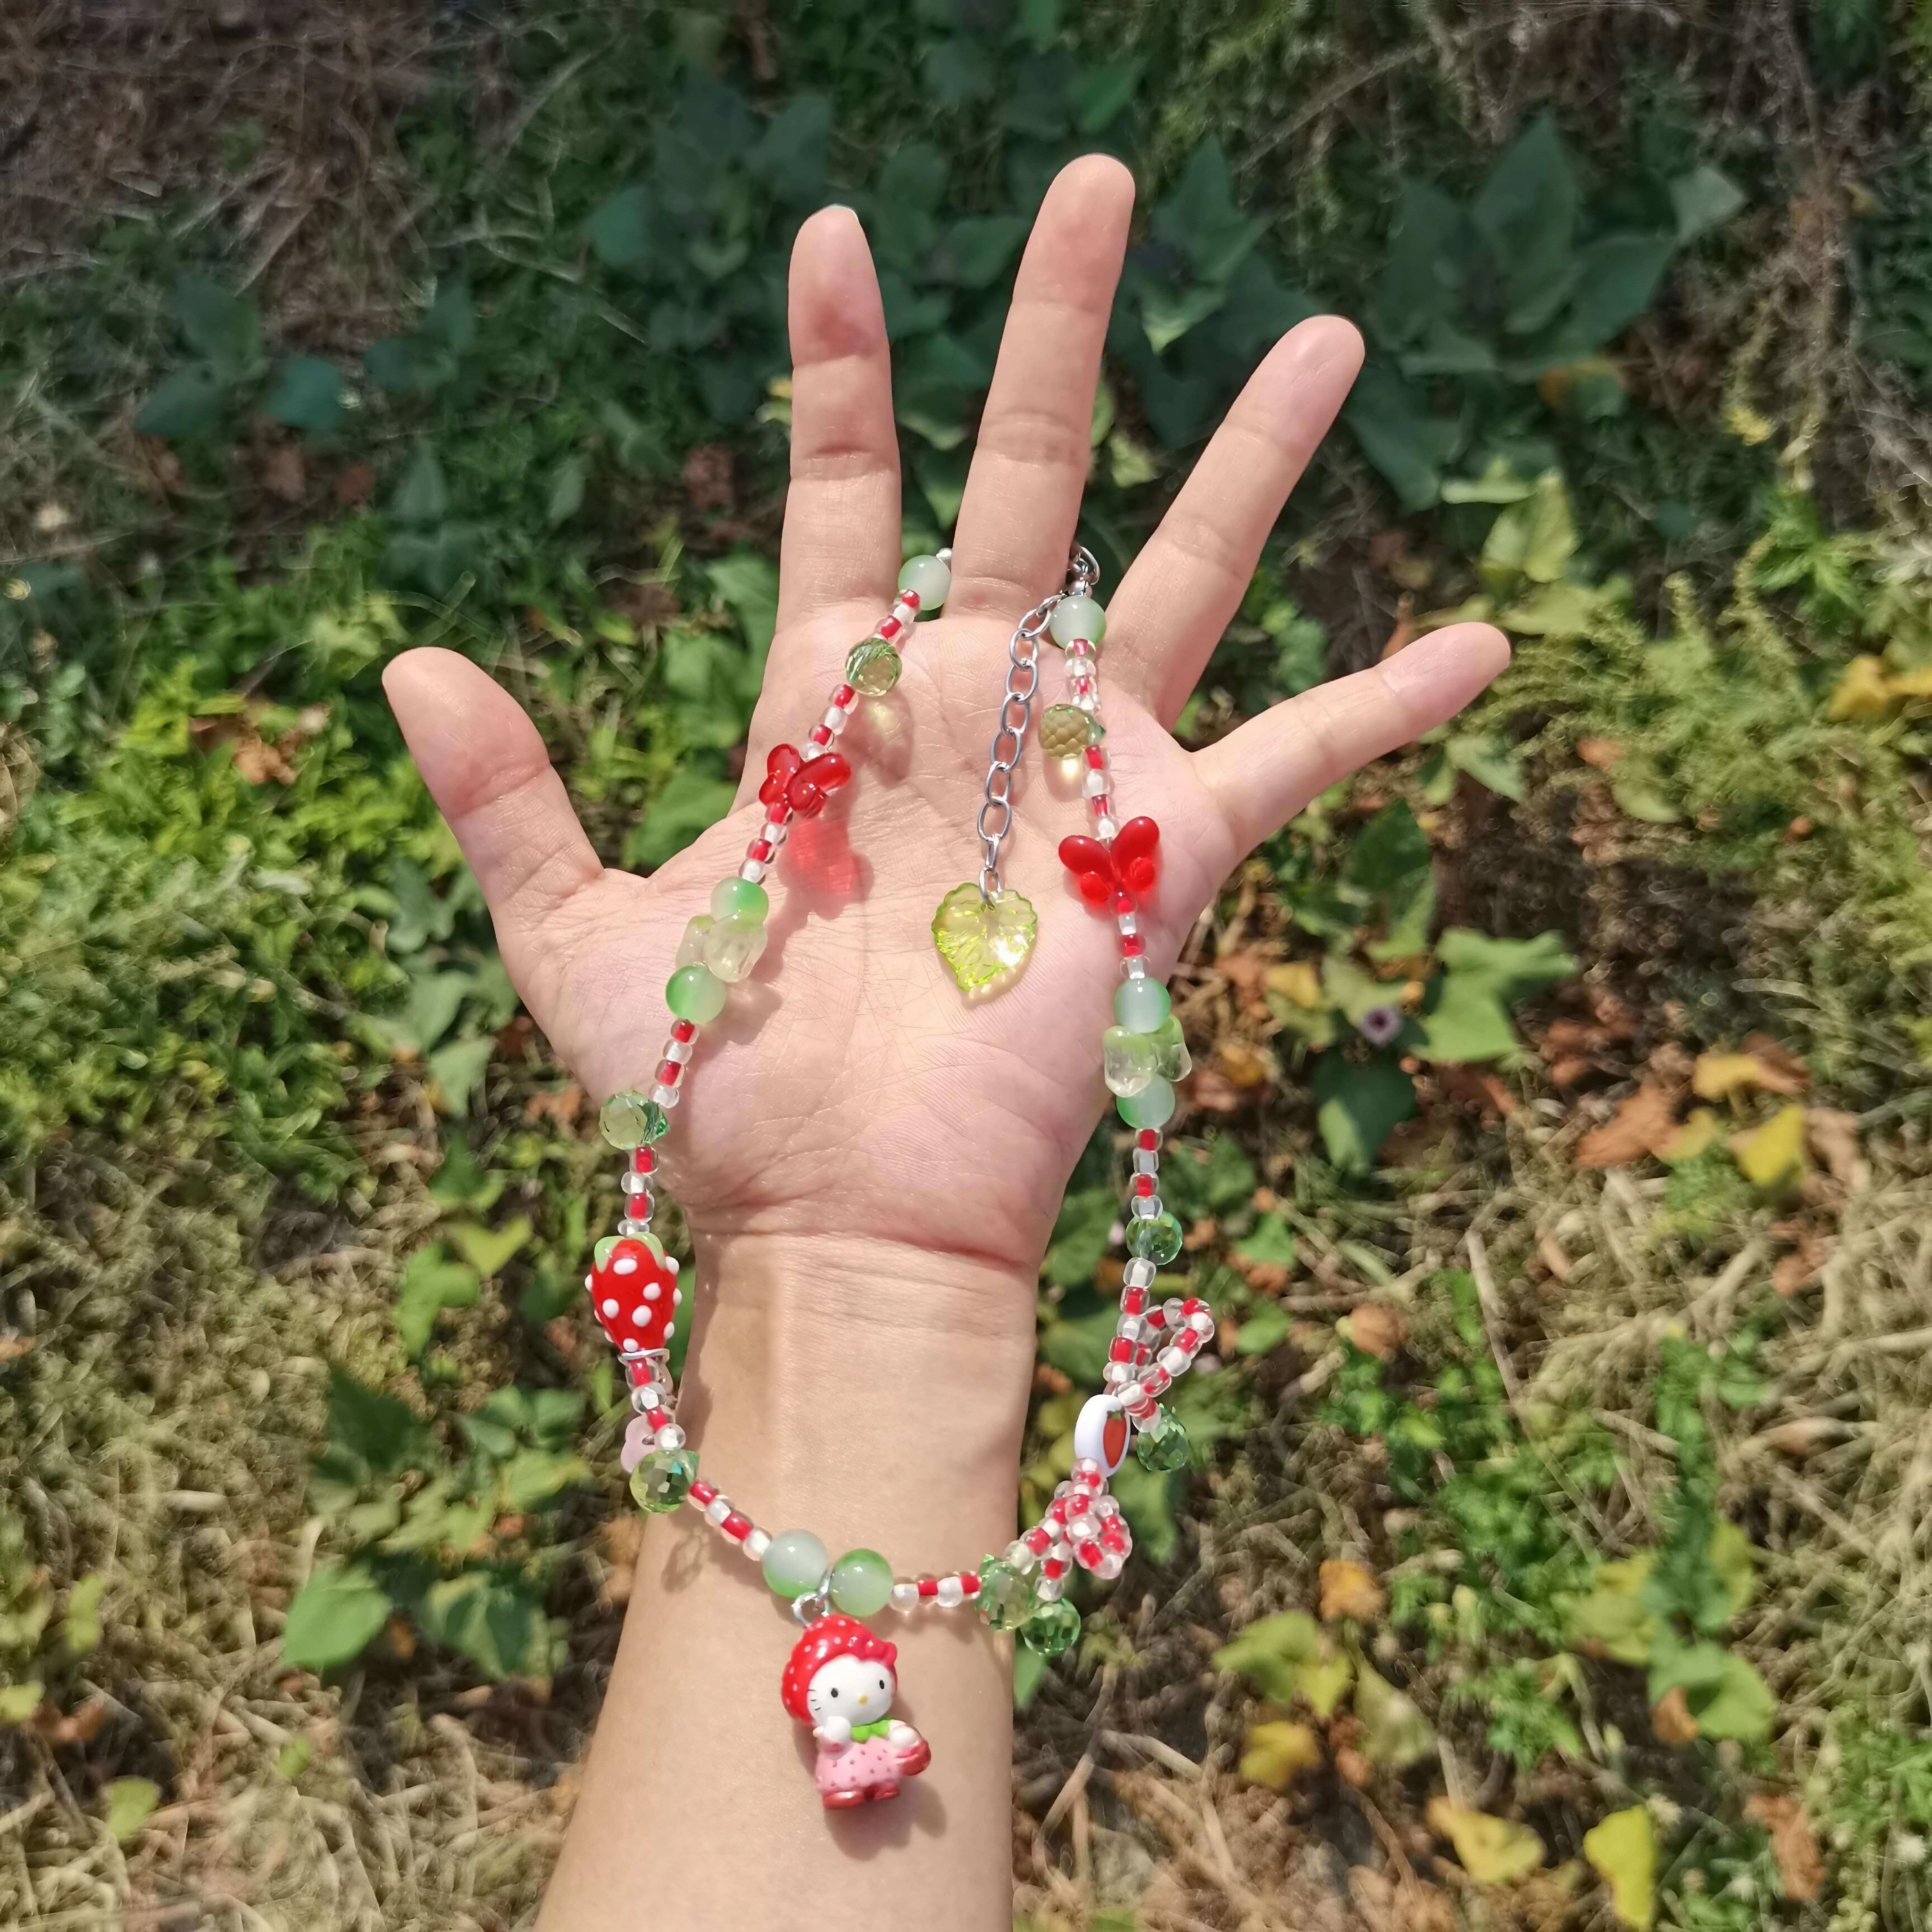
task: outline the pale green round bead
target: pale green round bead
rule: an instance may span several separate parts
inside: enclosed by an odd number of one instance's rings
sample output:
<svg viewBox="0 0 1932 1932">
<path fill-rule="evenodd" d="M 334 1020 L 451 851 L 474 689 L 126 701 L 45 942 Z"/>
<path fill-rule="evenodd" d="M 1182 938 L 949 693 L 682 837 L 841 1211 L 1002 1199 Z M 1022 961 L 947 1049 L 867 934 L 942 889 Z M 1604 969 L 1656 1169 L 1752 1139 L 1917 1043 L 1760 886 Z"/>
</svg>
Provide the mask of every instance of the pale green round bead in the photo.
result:
<svg viewBox="0 0 1932 1932">
<path fill-rule="evenodd" d="M 1114 1004 L 1118 1024 L 1131 1032 L 1154 1034 L 1169 1017 L 1172 1004 L 1166 988 L 1157 980 L 1145 977 L 1126 980 L 1117 988 Z"/>
<path fill-rule="evenodd" d="M 1063 599 L 1054 609 L 1049 622 L 1052 638 L 1063 646 L 1078 640 L 1084 640 L 1097 647 L 1103 641 L 1106 628 L 1106 611 L 1096 600 L 1086 596 L 1074 596 Z"/>
<path fill-rule="evenodd" d="M 715 1020 L 724 1008 L 726 986 L 706 965 L 688 964 L 674 972 L 667 983 L 666 1004 L 676 1017 L 701 1024 Z"/>
<path fill-rule="evenodd" d="M 1169 1472 L 1183 1467 L 1189 1459 L 1190 1444 L 1186 1427 L 1164 1406 L 1151 1425 L 1137 1432 L 1135 1443 L 1136 1457 L 1144 1468 L 1155 1472 Z"/>
<path fill-rule="evenodd" d="M 1171 1083 L 1186 1078 L 1191 1072 L 1192 1064 L 1180 1022 L 1171 1013 L 1151 1036 L 1154 1052 L 1154 1071 L 1156 1076 Z"/>
<path fill-rule="evenodd" d="M 1183 1243 L 1183 1229 L 1176 1216 L 1164 1211 L 1158 1215 L 1132 1219 L 1128 1224 L 1126 1243 L 1130 1255 L 1164 1265 L 1179 1255 Z"/>
<path fill-rule="evenodd" d="M 1042 1605 L 1021 1628 L 1021 1640 L 1028 1648 L 1048 1658 L 1063 1653 L 1078 1640 L 1083 1624 L 1080 1614 L 1072 1605 L 1062 1600 Z"/>
<path fill-rule="evenodd" d="M 653 1144 L 666 1131 L 669 1121 L 664 1109 L 645 1095 L 634 1091 L 622 1091 L 610 1096 L 599 1112 L 600 1132 L 607 1144 L 620 1150 L 629 1151 Z"/>
<path fill-rule="evenodd" d="M 763 922 L 769 916 L 770 897 L 762 886 L 748 880 L 733 877 L 722 880 L 714 886 L 710 902 L 713 917 L 721 921 L 734 917 L 746 917 Z"/>
<path fill-rule="evenodd" d="M 744 914 L 715 919 L 705 937 L 702 964 L 727 984 L 736 983 L 748 976 L 766 948 L 767 929 L 762 920 Z"/>
<path fill-rule="evenodd" d="M 846 681 L 859 693 L 870 697 L 881 697 L 890 692 L 897 683 L 902 668 L 899 653 L 890 643 L 877 638 L 863 640 L 849 652 L 844 668 Z"/>
<path fill-rule="evenodd" d="M 890 1598 L 892 1578 L 890 1566 L 881 1554 L 863 1548 L 845 1552 L 831 1568 L 829 1592 L 833 1608 L 858 1618 L 874 1615 L 885 1608 Z"/>
<path fill-rule="evenodd" d="M 1033 1586 L 1028 1576 L 1000 1558 L 988 1556 L 979 1565 L 980 1591 L 976 1599 L 982 1619 L 997 1632 L 1018 1630 L 1032 1614 L 1034 1607 Z"/>
<path fill-rule="evenodd" d="M 773 1537 L 761 1562 L 765 1582 L 776 1594 L 792 1600 L 818 1588 L 825 1577 L 830 1563 L 828 1552 L 821 1540 L 807 1530 L 788 1530 Z"/>
<path fill-rule="evenodd" d="M 661 1514 L 675 1509 L 685 1498 L 699 1471 L 696 1454 L 686 1448 L 673 1451 L 654 1450 L 641 1460 L 630 1474 L 629 1487 L 634 1502 L 648 1513 Z"/>
<path fill-rule="evenodd" d="M 951 574 L 949 565 L 937 556 L 926 554 L 908 559 L 903 566 L 898 581 L 901 591 L 912 591 L 919 598 L 921 613 L 931 613 L 944 604 L 950 591 Z"/>
<path fill-rule="evenodd" d="M 1110 1091 L 1120 1098 L 1130 1097 L 1143 1091 L 1154 1078 L 1156 1071 L 1155 1036 L 1116 1026 L 1107 1028 L 1102 1034 L 1104 1079 Z"/>
<path fill-rule="evenodd" d="M 1116 1104 L 1118 1112 L 1126 1124 L 1138 1130 L 1163 1126 L 1172 1118 L 1176 1108 L 1176 1096 L 1171 1083 L 1156 1076 L 1138 1094 L 1118 1098 Z"/>
</svg>

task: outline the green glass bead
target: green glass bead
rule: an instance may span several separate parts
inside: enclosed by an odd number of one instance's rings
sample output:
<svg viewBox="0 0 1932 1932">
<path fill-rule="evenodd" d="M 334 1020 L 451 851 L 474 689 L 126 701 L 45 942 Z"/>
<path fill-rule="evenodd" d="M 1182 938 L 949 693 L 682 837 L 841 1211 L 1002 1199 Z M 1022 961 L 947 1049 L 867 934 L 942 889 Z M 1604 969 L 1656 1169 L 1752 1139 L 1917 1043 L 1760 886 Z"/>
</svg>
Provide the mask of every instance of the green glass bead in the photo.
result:
<svg viewBox="0 0 1932 1932">
<path fill-rule="evenodd" d="M 1030 1577 L 1001 1559 L 989 1556 L 981 1562 L 978 1572 L 980 1584 L 977 1601 L 982 1620 L 995 1631 L 1019 1630 L 1034 1612 L 1034 1591 Z"/>
<path fill-rule="evenodd" d="M 706 940 L 717 920 L 709 913 L 694 916 L 688 923 L 674 963 L 676 969 L 704 964 Z"/>
<path fill-rule="evenodd" d="M 1073 758 L 1098 740 L 1102 733 L 1097 718 L 1075 705 L 1060 704 L 1048 707 L 1042 717 L 1040 734 L 1042 750 L 1048 757 Z"/>
<path fill-rule="evenodd" d="M 1171 1013 L 1150 1036 L 1154 1046 L 1154 1075 L 1171 1084 L 1185 1078 L 1191 1073 L 1192 1064 L 1180 1022 Z"/>
<path fill-rule="evenodd" d="M 1106 626 L 1106 611 L 1096 600 L 1083 595 L 1064 598 L 1055 608 L 1049 620 L 1052 638 L 1063 646 L 1077 640 L 1084 640 L 1098 648 L 1105 638 Z"/>
<path fill-rule="evenodd" d="M 1021 1628 L 1021 1640 L 1028 1648 L 1047 1657 L 1058 1655 L 1070 1648 L 1080 1637 L 1083 1622 L 1080 1614 L 1074 1606 L 1064 1600 L 1042 1605 Z"/>
<path fill-rule="evenodd" d="M 616 1235 L 608 1235 L 599 1239 L 595 1244 L 593 1250 L 593 1268 L 600 1270 L 604 1268 L 618 1241 L 625 1238 Z"/>
<path fill-rule="evenodd" d="M 929 614 L 943 605 L 950 592 L 951 574 L 949 564 L 937 556 L 924 554 L 905 560 L 898 580 L 898 589 L 913 592 L 920 599 L 921 614 Z"/>
<path fill-rule="evenodd" d="M 1106 1029 L 1102 1036 L 1104 1078 L 1109 1090 L 1118 1096 L 1126 1097 L 1141 1094 L 1155 1077 L 1156 1066 L 1155 1036 L 1131 1031 L 1117 1025 Z"/>
<path fill-rule="evenodd" d="M 1114 1004 L 1116 1018 L 1120 1025 L 1133 1032 L 1152 1034 L 1157 1031 L 1170 1016 L 1171 1000 L 1166 988 L 1158 980 L 1145 977 L 1125 980 L 1117 989 Z"/>
<path fill-rule="evenodd" d="M 1154 1472 L 1170 1472 L 1184 1467 L 1188 1459 L 1190 1445 L 1185 1426 L 1163 1406 L 1151 1425 L 1137 1432 L 1135 1444 L 1136 1456 L 1143 1467 Z"/>
<path fill-rule="evenodd" d="M 720 980 L 731 985 L 747 978 L 766 949 L 768 933 L 763 920 L 742 914 L 715 919 L 705 937 L 703 964 Z"/>
<path fill-rule="evenodd" d="M 1132 1219 L 1128 1224 L 1126 1241 L 1130 1253 L 1138 1258 L 1150 1259 L 1162 1266 L 1173 1260 L 1181 1250 L 1184 1231 L 1177 1217 L 1164 1211 L 1154 1216 Z"/>
<path fill-rule="evenodd" d="M 622 1091 L 613 1095 L 603 1104 L 599 1117 L 600 1131 L 605 1142 L 617 1150 L 629 1151 L 653 1144 L 667 1131 L 668 1119 L 664 1109 L 644 1095 L 634 1091 Z"/>
<path fill-rule="evenodd" d="M 1138 1094 L 1117 1098 L 1117 1108 L 1125 1124 L 1137 1130 L 1160 1127 L 1172 1118 L 1176 1106 L 1176 1097 L 1171 1083 L 1156 1076 Z"/>
<path fill-rule="evenodd" d="M 725 985 L 706 967 L 701 964 L 689 964 L 674 971 L 666 987 L 666 1004 L 676 1017 L 701 1024 L 715 1020 L 723 1010 L 726 997 Z"/>
<path fill-rule="evenodd" d="M 848 654 L 844 665 L 845 680 L 856 692 L 869 697 L 880 697 L 887 694 L 896 686 L 902 667 L 899 653 L 892 644 L 882 639 L 872 638 L 854 646 Z"/>
<path fill-rule="evenodd" d="M 878 1614 L 890 1601 L 892 1578 L 890 1566 L 881 1554 L 863 1548 L 848 1551 L 831 1568 L 828 1594 L 834 1608 L 848 1615 L 861 1618 Z"/>
<path fill-rule="evenodd" d="M 773 1537 L 761 1562 L 764 1580 L 775 1594 L 790 1601 L 817 1588 L 825 1577 L 830 1559 L 822 1540 L 808 1531 L 790 1530 Z"/>
<path fill-rule="evenodd" d="M 721 921 L 735 917 L 746 917 L 762 922 L 769 916 L 770 897 L 763 886 L 753 881 L 732 876 L 721 880 L 713 887 L 710 904 L 714 917 Z"/>
<path fill-rule="evenodd" d="M 630 1474 L 629 1486 L 634 1500 L 647 1513 L 663 1514 L 674 1509 L 684 1501 L 699 1472 L 697 1455 L 688 1448 L 675 1450 L 653 1450 L 640 1460 Z"/>
</svg>

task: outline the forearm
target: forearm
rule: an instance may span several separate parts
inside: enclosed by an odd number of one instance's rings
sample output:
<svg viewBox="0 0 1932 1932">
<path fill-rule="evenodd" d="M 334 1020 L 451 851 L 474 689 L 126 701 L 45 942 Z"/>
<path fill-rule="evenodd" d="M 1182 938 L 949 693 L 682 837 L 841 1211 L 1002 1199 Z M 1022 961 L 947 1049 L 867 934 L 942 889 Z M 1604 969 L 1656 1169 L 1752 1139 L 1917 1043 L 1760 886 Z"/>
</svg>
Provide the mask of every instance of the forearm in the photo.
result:
<svg viewBox="0 0 1932 1932">
<path fill-rule="evenodd" d="M 621 1645 L 574 1819 L 541 1922 L 548 1932 L 648 1926 L 652 1932 L 787 1924 L 808 1919 L 865 1932 L 920 1922 L 938 1932 L 1009 1926 L 1010 1658 L 970 1611 L 884 1613 L 872 1623 L 900 1648 L 898 1715 L 915 1724 L 933 1745 L 932 1766 L 894 1802 L 842 1814 L 823 1810 L 812 1786 L 811 1736 L 782 1708 L 778 1679 L 799 1628 L 748 1559 L 686 1509 L 648 1523 Z M 881 1550 L 898 1574 L 960 1569 L 1010 1540 L 1031 1346 L 1033 1285 L 956 1258 L 932 1259 L 889 1243 L 760 1240 L 702 1244 L 699 1312 L 679 1410 L 705 1477 L 770 1532 L 808 1528 L 834 1556 L 856 1546 Z"/>
</svg>

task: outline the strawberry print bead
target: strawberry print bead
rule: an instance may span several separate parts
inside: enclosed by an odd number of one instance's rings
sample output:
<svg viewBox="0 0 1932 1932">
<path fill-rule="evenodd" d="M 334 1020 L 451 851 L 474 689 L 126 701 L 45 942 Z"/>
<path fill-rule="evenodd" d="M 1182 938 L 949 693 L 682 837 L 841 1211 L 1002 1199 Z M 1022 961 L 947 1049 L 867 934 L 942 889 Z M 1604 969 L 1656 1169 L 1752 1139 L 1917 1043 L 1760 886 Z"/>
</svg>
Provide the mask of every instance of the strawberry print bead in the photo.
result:
<svg viewBox="0 0 1932 1932">
<path fill-rule="evenodd" d="M 614 1240 L 586 1280 L 597 1319 L 621 1354 L 629 1358 L 667 1348 L 682 1292 L 675 1285 L 675 1271 L 639 1238 L 621 1237 Z"/>
</svg>

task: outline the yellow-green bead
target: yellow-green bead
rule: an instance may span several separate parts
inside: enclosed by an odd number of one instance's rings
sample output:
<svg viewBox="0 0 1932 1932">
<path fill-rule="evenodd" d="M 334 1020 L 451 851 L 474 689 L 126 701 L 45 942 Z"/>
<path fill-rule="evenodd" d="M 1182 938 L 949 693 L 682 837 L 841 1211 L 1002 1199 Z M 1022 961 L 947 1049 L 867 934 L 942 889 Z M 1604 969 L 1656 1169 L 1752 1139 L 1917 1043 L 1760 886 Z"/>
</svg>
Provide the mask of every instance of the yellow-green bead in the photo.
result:
<svg viewBox="0 0 1932 1932">
<path fill-rule="evenodd" d="M 704 964 L 706 944 L 710 934 L 718 922 L 710 913 L 695 914 L 688 922 L 674 961 L 674 969 Z"/>
<path fill-rule="evenodd" d="M 674 972 L 666 986 L 666 1004 L 675 1016 L 701 1025 L 716 1019 L 722 1011 L 727 995 L 724 985 L 709 968 L 701 964 L 687 964 Z"/>
<path fill-rule="evenodd" d="M 1170 1016 L 1171 1000 L 1166 988 L 1157 980 L 1144 977 L 1125 980 L 1117 989 L 1114 1004 L 1116 1018 L 1120 1026 L 1132 1032 L 1151 1034 L 1157 1031 Z"/>
<path fill-rule="evenodd" d="M 1040 741 L 1043 752 L 1052 758 L 1075 758 L 1096 740 L 1100 734 L 1097 720 L 1076 706 L 1062 704 L 1049 706 L 1041 718 Z"/>
<path fill-rule="evenodd" d="M 1144 1091 L 1156 1075 L 1155 1036 L 1116 1026 L 1107 1028 L 1103 1034 L 1103 1077 L 1110 1091 L 1120 1098 L 1131 1097 Z"/>
<path fill-rule="evenodd" d="M 824 1544 L 809 1531 L 791 1530 L 774 1535 L 761 1561 L 764 1580 L 776 1594 L 790 1600 L 818 1588 L 825 1578 L 830 1562 Z"/>
<path fill-rule="evenodd" d="M 1030 1576 L 999 1558 L 989 1556 L 982 1560 L 977 1571 L 981 1586 L 976 1600 L 982 1618 L 995 1631 L 1018 1630 L 1032 1614 L 1034 1606 L 1034 1590 Z"/>
<path fill-rule="evenodd" d="M 622 1091 L 613 1095 L 603 1104 L 599 1117 L 600 1132 L 607 1144 L 620 1150 L 628 1151 L 652 1144 L 663 1136 L 669 1124 L 664 1109 L 644 1094 L 634 1091 Z"/>
<path fill-rule="evenodd" d="M 1078 1640 L 1083 1623 L 1080 1615 L 1072 1605 L 1062 1600 L 1041 1606 L 1021 1628 L 1021 1641 L 1036 1653 L 1050 1657 L 1062 1654 Z"/>
<path fill-rule="evenodd" d="M 1127 1228 L 1127 1244 L 1130 1254 L 1137 1258 L 1151 1260 L 1162 1266 L 1172 1261 L 1180 1252 L 1184 1232 L 1176 1216 L 1164 1211 L 1158 1215 L 1132 1219 Z"/>
<path fill-rule="evenodd" d="M 673 1451 L 653 1450 L 638 1463 L 628 1480 L 633 1499 L 649 1514 L 663 1514 L 676 1508 L 684 1500 L 699 1472 L 696 1454 L 687 1448 Z"/>
<path fill-rule="evenodd" d="M 911 591 L 919 598 L 921 613 L 931 614 L 943 605 L 950 593 L 951 576 L 950 566 L 938 556 L 922 554 L 905 560 L 897 582 L 901 591 Z"/>
<path fill-rule="evenodd" d="M 721 921 L 735 917 L 750 918 L 762 922 L 769 916 L 770 898 L 763 886 L 752 880 L 732 877 L 722 880 L 714 886 L 710 899 L 711 911 L 715 919 Z"/>
<path fill-rule="evenodd" d="M 1192 1064 L 1180 1022 L 1172 1013 L 1150 1036 L 1154 1048 L 1154 1071 L 1156 1076 L 1171 1084 L 1186 1078 L 1191 1072 Z"/>
<path fill-rule="evenodd" d="M 1057 604 L 1049 620 L 1052 638 L 1063 646 L 1077 640 L 1084 640 L 1097 648 L 1104 640 L 1106 628 L 1106 613 L 1097 601 L 1084 595 L 1066 597 Z"/>
<path fill-rule="evenodd" d="M 883 697 L 894 688 L 902 670 L 900 655 L 892 644 L 882 639 L 873 638 L 862 641 L 849 652 L 844 664 L 845 680 L 856 692 L 869 697 Z"/>
<path fill-rule="evenodd" d="M 714 920 L 704 938 L 702 964 L 726 984 L 736 983 L 748 976 L 761 957 L 767 943 L 767 928 L 761 920 L 748 915 L 736 914 Z"/>
<path fill-rule="evenodd" d="M 1128 1126 L 1138 1130 L 1162 1127 L 1171 1119 L 1176 1108 L 1176 1096 L 1172 1084 L 1156 1076 L 1137 1094 L 1118 1097 L 1116 1105 L 1121 1118 Z"/>
<path fill-rule="evenodd" d="M 1163 1406 L 1152 1424 L 1136 1433 L 1135 1455 L 1143 1467 L 1156 1472 L 1170 1472 L 1184 1466 L 1188 1460 L 1190 1446 L 1186 1426 Z"/>
<path fill-rule="evenodd" d="M 834 1609 L 859 1618 L 874 1615 L 884 1610 L 890 1600 L 892 1578 L 890 1564 L 880 1552 L 862 1548 L 845 1552 L 831 1568 L 828 1592 Z"/>
</svg>

